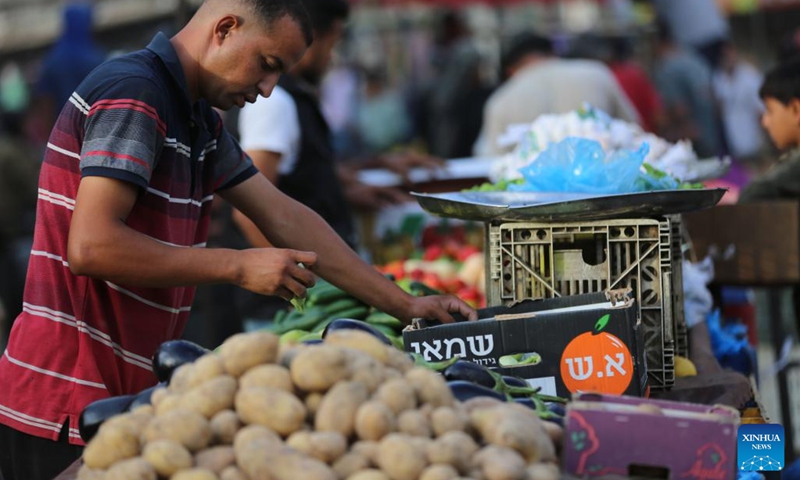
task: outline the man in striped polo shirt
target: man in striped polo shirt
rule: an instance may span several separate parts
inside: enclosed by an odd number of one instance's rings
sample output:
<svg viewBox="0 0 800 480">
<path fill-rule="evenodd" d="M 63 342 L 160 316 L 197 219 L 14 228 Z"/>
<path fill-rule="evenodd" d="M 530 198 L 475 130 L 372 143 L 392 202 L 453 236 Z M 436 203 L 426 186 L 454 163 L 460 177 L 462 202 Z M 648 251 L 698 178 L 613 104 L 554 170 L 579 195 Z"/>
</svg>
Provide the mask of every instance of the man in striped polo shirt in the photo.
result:
<svg viewBox="0 0 800 480">
<path fill-rule="evenodd" d="M 417 298 L 409 296 L 359 258 L 317 214 L 281 193 L 257 171 L 223 127 L 212 107 L 225 109 L 269 95 L 281 74 L 297 62 L 311 42 L 309 19 L 299 0 L 206 0 L 184 29 L 171 39 L 158 34 L 146 49 L 103 63 L 82 82 L 64 107 L 51 134 L 40 178 L 36 226 L 22 313 L 16 320 L 0 365 L 0 470 L 5 480 L 49 480 L 80 455 L 82 443 L 77 431 L 78 415 L 87 404 L 100 398 L 137 392 L 157 382 L 150 370 L 150 357 L 160 343 L 181 336 L 197 284 L 228 282 L 261 294 L 284 297 L 304 296 L 316 273 L 365 301 L 399 318 L 428 317 L 452 322 L 449 312 L 457 311 L 475 319 L 475 312 L 457 298 L 444 296 Z M 276 248 L 238 250 L 206 249 L 211 201 L 216 193 L 251 218 Z"/>
</svg>

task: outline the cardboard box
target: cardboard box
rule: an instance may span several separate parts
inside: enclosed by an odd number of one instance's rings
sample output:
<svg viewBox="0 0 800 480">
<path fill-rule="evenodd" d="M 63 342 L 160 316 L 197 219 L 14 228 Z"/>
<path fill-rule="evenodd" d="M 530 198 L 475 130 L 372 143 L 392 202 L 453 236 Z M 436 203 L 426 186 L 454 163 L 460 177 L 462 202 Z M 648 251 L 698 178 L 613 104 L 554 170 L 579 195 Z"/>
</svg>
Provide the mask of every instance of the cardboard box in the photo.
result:
<svg viewBox="0 0 800 480">
<path fill-rule="evenodd" d="M 565 472 L 582 478 L 603 476 L 611 474 L 652 478 L 699 480 L 724 480 L 736 478 L 736 454 L 739 413 L 733 408 L 719 405 L 709 406 L 623 396 L 611 396 L 596 394 L 582 394 L 576 396 L 567 408 L 562 466 Z"/>
<path fill-rule="evenodd" d="M 714 253 L 715 271 L 714 283 L 744 286 L 792 284 L 800 283 L 800 203 L 793 201 L 771 201 L 761 203 L 718 206 L 707 210 L 688 213 L 683 216 L 686 229 L 691 239 L 696 256 L 701 259 L 710 253 Z"/>
<path fill-rule="evenodd" d="M 641 324 L 637 320 L 636 306 L 628 290 L 581 295 L 542 300 L 527 300 L 508 307 L 495 307 L 479 310 L 479 321 L 430 326 L 424 321 L 416 321 L 402 333 L 406 350 L 421 354 L 428 361 L 439 361 L 458 356 L 494 369 L 502 373 L 525 378 L 531 386 L 540 387 L 542 393 L 567 397 L 578 391 L 595 391 L 614 394 L 647 395 L 647 376 Z M 505 367 L 500 367 L 500 358 L 506 355 L 537 352 L 542 358 L 539 364 Z"/>
</svg>

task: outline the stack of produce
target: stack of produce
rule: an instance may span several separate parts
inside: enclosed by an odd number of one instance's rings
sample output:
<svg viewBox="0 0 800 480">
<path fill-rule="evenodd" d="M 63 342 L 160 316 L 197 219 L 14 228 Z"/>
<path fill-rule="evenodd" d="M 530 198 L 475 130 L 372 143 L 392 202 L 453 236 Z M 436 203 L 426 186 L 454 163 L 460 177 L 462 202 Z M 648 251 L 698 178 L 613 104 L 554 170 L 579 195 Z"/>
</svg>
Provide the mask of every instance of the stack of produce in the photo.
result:
<svg viewBox="0 0 800 480">
<path fill-rule="evenodd" d="M 443 376 L 427 368 L 417 367 L 409 356 L 363 331 L 341 330 L 328 333 L 323 344 L 280 346 L 278 337 L 266 331 L 231 336 L 220 348 L 176 369 L 166 388 L 157 388 L 151 396 L 151 403 L 105 421 L 86 447 L 78 479 L 197 480 L 416 480 L 473 479 L 496 480 L 555 480 L 559 478 L 554 440 L 559 442 L 564 430 L 556 424 L 542 421 L 532 409 L 488 397 L 478 397 L 462 403 L 457 401 Z"/>
</svg>

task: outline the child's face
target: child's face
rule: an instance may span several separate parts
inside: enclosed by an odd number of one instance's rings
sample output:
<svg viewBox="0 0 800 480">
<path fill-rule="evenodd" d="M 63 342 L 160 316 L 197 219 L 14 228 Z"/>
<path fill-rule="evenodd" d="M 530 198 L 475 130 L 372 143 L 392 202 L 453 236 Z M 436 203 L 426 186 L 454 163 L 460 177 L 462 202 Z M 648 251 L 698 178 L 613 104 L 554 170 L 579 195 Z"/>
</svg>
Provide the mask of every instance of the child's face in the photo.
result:
<svg viewBox="0 0 800 480">
<path fill-rule="evenodd" d="M 800 145 L 800 101 L 794 99 L 787 105 L 772 97 L 768 97 L 764 99 L 765 110 L 761 118 L 763 127 L 765 128 L 776 147 L 781 150 L 788 149 Z"/>
</svg>

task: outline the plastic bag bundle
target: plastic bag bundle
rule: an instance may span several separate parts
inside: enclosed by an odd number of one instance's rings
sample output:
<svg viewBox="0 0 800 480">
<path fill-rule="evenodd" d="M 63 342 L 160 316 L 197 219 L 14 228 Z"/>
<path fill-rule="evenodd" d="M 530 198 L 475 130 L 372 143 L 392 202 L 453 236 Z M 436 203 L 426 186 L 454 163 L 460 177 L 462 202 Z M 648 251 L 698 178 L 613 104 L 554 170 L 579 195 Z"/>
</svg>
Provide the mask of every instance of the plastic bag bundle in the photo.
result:
<svg viewBox="0 0 800 480">
<path fill-rule="evenodd" d="M 574 192 L 585 193 L 611 194 L 641 191 L 651 180 L 643 181 L 641 168 L 650 146 L 644 142 L 637 151 L 621 149 L 606 153 L 599 142 L 583 138 L 569 137 L 561 141 L 552 144 L 539 155 L 537 159 L 519 170 L 525 183 L 509 187 L 509 191 Z"/>
</svg>

